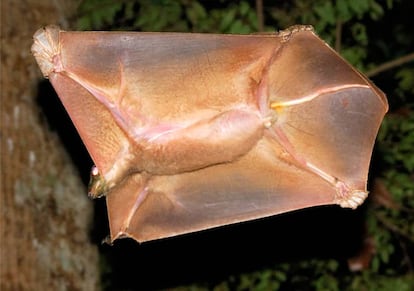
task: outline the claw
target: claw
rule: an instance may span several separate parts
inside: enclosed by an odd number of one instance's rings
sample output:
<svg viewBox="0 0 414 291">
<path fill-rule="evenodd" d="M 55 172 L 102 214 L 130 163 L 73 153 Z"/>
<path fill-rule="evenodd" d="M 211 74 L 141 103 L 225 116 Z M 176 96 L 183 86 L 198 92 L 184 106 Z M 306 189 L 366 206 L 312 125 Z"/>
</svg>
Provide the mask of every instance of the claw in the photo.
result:
<svg viewBox="0 0 414 291">
<path fill-rule="evenodd" d="M 31 50 L 36 59 L 43 74 L 47 78 L 50 74 L 56 70 L 56 65 L 54 61 L 55 56 L 59 54 L 59 35 L 60 29 L 56 26 L 49 26 L 40 29 L 33 35 L 34 41 Z"/>
<path fill-rule="evenodd" d="M 344 208 L 348 208 L 355 209 L 362 204 L 367 197 L 368 196 L 368 192 L 367 191 L 359 190 L 351 190 L 342 182 L 339 183 L 343 185 L 338 186 L 337 191 L 337 195 L 334 201 L 337 204 Z M 346 189 L 344 192 L 344 187 L 346 187 Z"/>
<path fill-rule="evenodd" d="M 99 198 L 105 196 L 108 191 L 108 186 L 106 181 L 102 175 L 100 173 L 97 167 L 93 166 L 91 170 L 90 177 L 90 181 L 88 187 L 88 196 L 94 199 Z"/>
</svg>

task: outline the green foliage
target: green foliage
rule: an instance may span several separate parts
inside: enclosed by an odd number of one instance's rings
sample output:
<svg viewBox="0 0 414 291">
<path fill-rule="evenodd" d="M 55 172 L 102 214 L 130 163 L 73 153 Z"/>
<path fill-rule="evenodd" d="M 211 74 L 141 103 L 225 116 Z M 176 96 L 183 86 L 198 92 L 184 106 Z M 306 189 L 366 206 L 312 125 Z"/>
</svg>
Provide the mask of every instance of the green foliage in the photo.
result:
<svg viewBox="0 0 414 291">
<path fill-rule="evenodd" d="M 409 107 L 405 107 L 402 112 L 398 112 L 388 116 L 384 121 L 378 138 L 381 142 L 380 146 L 382 151 L 384 160 L 390 168 L 386 173 L 388 176 L 388 181 L 392 181 L 392 177 L 396 172 L 401 173 L 410 174 L 414 172 L 414 157 L 413 153 L 414 145 L 414 118 L 413 109 Z M 402 85 L 399 89 L 403 90 Z"/>
<path fill-rule="evenodd" d="M 356 66 L 359 70 L 366 70 L 366 59 L 368 51 L 368 37 L 365 22 L 379 20 L 384 14 L 386 9 L 390 8 L 394 2 L 393 0 L 387 1 L 387 4 L 381 4 L 381 1 L 369 0 L 362 0 L 358 1 L 352 0 L 318 0 L 314 1 L 300 0 L 294 0 L 295 5 L 292 9 L 280 12 L 276 6 L 273 12 L 274 17 L 279 18 L 283 20 L 283 25 L 290 25 L 294 23 L 312 23 L 317 31 L 326 42 L 333 46 L 350 62 Z"/>
<path fill-rule="evenodd" d="M 83 1 L 79 8 L 80 15 L 77 19 L 77 27 L 82 30 L 88 30 L 102 28 L 111 23 L 113 23 L 117 13 L 121 10 L 122 6 L 122 2 L 115 1 L 109 0 L 90 0 L 88 1 Z"/>
<path fill-rule="evenodd" d="M 413 290 L 414 284 L 414 276 L 389 277 L 391 276 L 379 276 L 370 272 L 363 272 L 360 276 L 356 276 L 353 280 L 349 286 L 348 290 L 355 290 L 378 291 L 388 291 L 392 290 L 405 291 Z"/>
<path fill-rule="evenodd" d="M 359 272 L 351 272 L 345 259 L 332 258 L 322 259 L 304 259 L 299 261 L 278 263 L 252 272 L 232 274 L 218 282 L 198 282 L 177 288 L 176 290 L 380 290 L 414 290 L 414 110 L 414 67 L 412 62 L 397 67 L 379 75 L 374 81 L 388 93 L 391 109 L 380 129 L 371 179 L 384 185 L 385 190 L 372 189 L 372 199 L 364 206 L 366 237 L 373 241 L 374 251 L 367 268 Z M 333 46 L 348 60 L 362 71 L 372 70 L 382 63 L 409 53 L 414 46 L 414 36 L 407 22 L 412 24 L 410 0 L 293 0 L 289 1 L 264 1 L 265 30 L 277 30 L 299 23 L 312 24 L 323 39 Z M 254 1 L 240 1 L 142 0 L 127 1 L 105 0 L 84 0 L 79 7 L 79 15 L 76 19 L 76 28 L 81 29 L 115 29 L 145 31 L 179 31 L 235 33 L 249 33 L 257 31 L 258 27 Z"/>
<path fill-rule="evenodd" d="M 129 0 L 120 1 L 110 0 L 90 0 L 83 1 L 79 8 L 79 17 L 76 25 L 80 30 L 107 29 L 116 29 L 144 31 L 181 31 L 204 32 L 241 33 L 250 33 L 257 30 L 257 17 L 255 12 L 248 1 L 239 1 L 236 3 L 232 1 L 228 1 L 224 7 L 216 8 L 207 8 L 197 1 L 179 0 L 127 1 Z"/>
</svg>

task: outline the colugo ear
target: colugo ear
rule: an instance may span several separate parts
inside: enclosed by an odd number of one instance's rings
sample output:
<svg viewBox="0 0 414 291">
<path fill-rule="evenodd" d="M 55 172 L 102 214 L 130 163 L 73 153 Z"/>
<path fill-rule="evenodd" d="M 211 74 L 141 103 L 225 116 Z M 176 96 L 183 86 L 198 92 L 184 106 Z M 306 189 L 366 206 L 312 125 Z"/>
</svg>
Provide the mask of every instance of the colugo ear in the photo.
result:
<svg viewBox="0 0 414 291">
<path fill-rule="evenodd" d="M 129 236 L 139 241 L 152 240 L 258 218 L 318 205 L 334 204 L 354 208 L 361 204 L 367 195 L 366 182 L 371 153 L 377 132 L 388 105 L 383 93 L 318 38 L 310 26 L 295 26 L 277 34 L 253 35 L 230 35 L 178 33 L 98 32 L 65 32 L 52 25 L 35 33 L 32 50 L 45 76 L 49 78 L 72 119 L 96 165 L 92 171 L 89 195 L 93 197 L 106 196 L 112 240 Z"/>
</svg>

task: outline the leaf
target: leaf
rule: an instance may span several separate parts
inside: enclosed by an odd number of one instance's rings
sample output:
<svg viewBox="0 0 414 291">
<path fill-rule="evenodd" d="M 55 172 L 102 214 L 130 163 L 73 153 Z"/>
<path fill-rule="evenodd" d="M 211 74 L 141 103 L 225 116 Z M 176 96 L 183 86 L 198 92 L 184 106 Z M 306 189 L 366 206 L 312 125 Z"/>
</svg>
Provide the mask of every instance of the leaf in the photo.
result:
<svg viewBox="0 0 414 291">
<path fill-rule="evenodd" d="M 230 9 L 232 10 L 227 11 L 222 19 L 219 27 L 221 31 L 225 31 L 231 26 L 233 21 L 234 21 L 236 13 L 236 10 L 234 9 Z"/>
<path fill-rule="evenodd" d="M 399 81 L 399 86 L 402 90 L 407 91 L 414 93 L 414 69 L 407 67 L 408 68 L 403 68 L 396 73 L 396 77 Z"/>
<path fill-rule="evenodd" d="M 357 18 L 361 19 L 364 14 L 370 9 L 370 4 L 371 0 L 364 0 L 354 1 L 350 0 L 352 1 L 348 1 L 349 6 L 352 11 L 357 17 Z"/>
<path fill-rule="evenodd" d="M 193 25 L 197 25 L 200 21 L 204 20 L 207 16 L 206 10 L 205 9 L 201 4 L 196 1 L 192 2 L 191 2 L 190 6 L 186 9 L 186 13 L 187 13 L 189 19 Z"/>
<path fill-rule="evenodd" d="M 338 14 L 338 18 L 342 20 L 344 22 L 348 21 L 352 16 L 348 4 L 349 1 L 345 0 L 337 0 L 336 3 L 336 7 Z"/>
<path fill-rule="evenodd" d="M 321 22 L 333 25 L 336 23 L 336 18 L 335 11 L 331 2 L 324 2 L 324 4 L 316 6 L 314 9 L 317 15 L 321 18 Z"/>
</svg>

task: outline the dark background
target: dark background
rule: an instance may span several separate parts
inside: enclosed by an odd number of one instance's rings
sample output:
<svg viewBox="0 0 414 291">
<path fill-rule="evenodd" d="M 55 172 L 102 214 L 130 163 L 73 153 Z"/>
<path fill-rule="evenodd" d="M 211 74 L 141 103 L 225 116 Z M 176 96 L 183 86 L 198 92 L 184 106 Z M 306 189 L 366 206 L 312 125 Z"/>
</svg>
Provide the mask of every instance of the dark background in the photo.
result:
<svg viewBox="0 0 414 291">
<path fill-rule="evenodd" d="M 371 197 L 367 203 L 356 211 L 345 210 L 338 207 L 321 207 L 298 211 L 260 220 L 142 244 L 129 240 L 118 240 L 113 246 L 99 245 L 104 264 L 103 281 L 108 290 L 141 288 L 152 289 L 191 285 L 195 288 L 268 289 L 322 290 L 380 288 L 381 284 L 395 286 L 395 280 L 406 286 L 413 286 L 413 219 L 414 204 L 411 199 L 413 195 L 413 160 L 414 138 L 412 130 L 400 131 L 403 126 L 414 130 L 413 107 L 414 83 L 412 17 L 413 1 L 346 1 L 105 1 L 106 5 L 92 0 L 82 2 L 74 22 L 77 29 L 157 31 L 172 31 L 246 33 L 261 31 L 274 31 L 298 23 L 313 24 L 320 35 L 387 93 L 390 104 L 390 112 L 381 131 L 373 159 L 370 180 Z M 96 201 L 93 240 L 98 243 L 109 233 L 103 201 Z M 81 141 L 68 140 L 67 148 L 85 179 L 91 164 L 87 161 Z M 350 271 L 351 257 L 363 265 L 356 273 Z M 395 64 L 381 72 L 381 65 L 396 60 Z M 394 181 L 392 175 L 408 177 Z M 393 188 L 401 194 L 394 196 Z M 384 202 L 380 199 L 388 199 L 393 203 Z M 408 60 L 397 61 L 408 56 Z M 66 131 L 62 139 L 68 138 Z"/>
<path fill-rule="evenodd" d="M 55 290 L 61 288 L 72 290 L 315 290 L 414 290 L 414 50 L 413 18 L 414 2 L 410 0 L 341 0 L 242 1 L 138 0 L 26 1 L 21 5 L 9 0 L 2 2 L 2 52 L 1 197 L 1 233 L 0 290 Z M 112 246 L 102 242 L 109 232 L 104 198 L 89 202 L 86 198 L 86 187 L 92 162 L 77 133 L 49 82 L 43 81 L 30 53 L 31 36 L 39 26 L 54 23 L 67 30 L 111 30 L 249 33 L 280 30 L 294 24 L 312 24 L 319 35 L 351 63 L 368 76 L 388 95 L 390 109 L 380 129 L 372 160 L 369 181 L 370 195 L 366 202 L 354 211 L 334 206 L 306 209 L 258 220 L 141 244 L 128 239 L 118 240 Z M 30 151 L 36 153 L 36 164 L 30 167 Z M 20 118 L 14 115 L 16 104 L 21 108 Z M 14 142 L 15 150 L 10 152 L 9 138 Z"/>
</svg>

